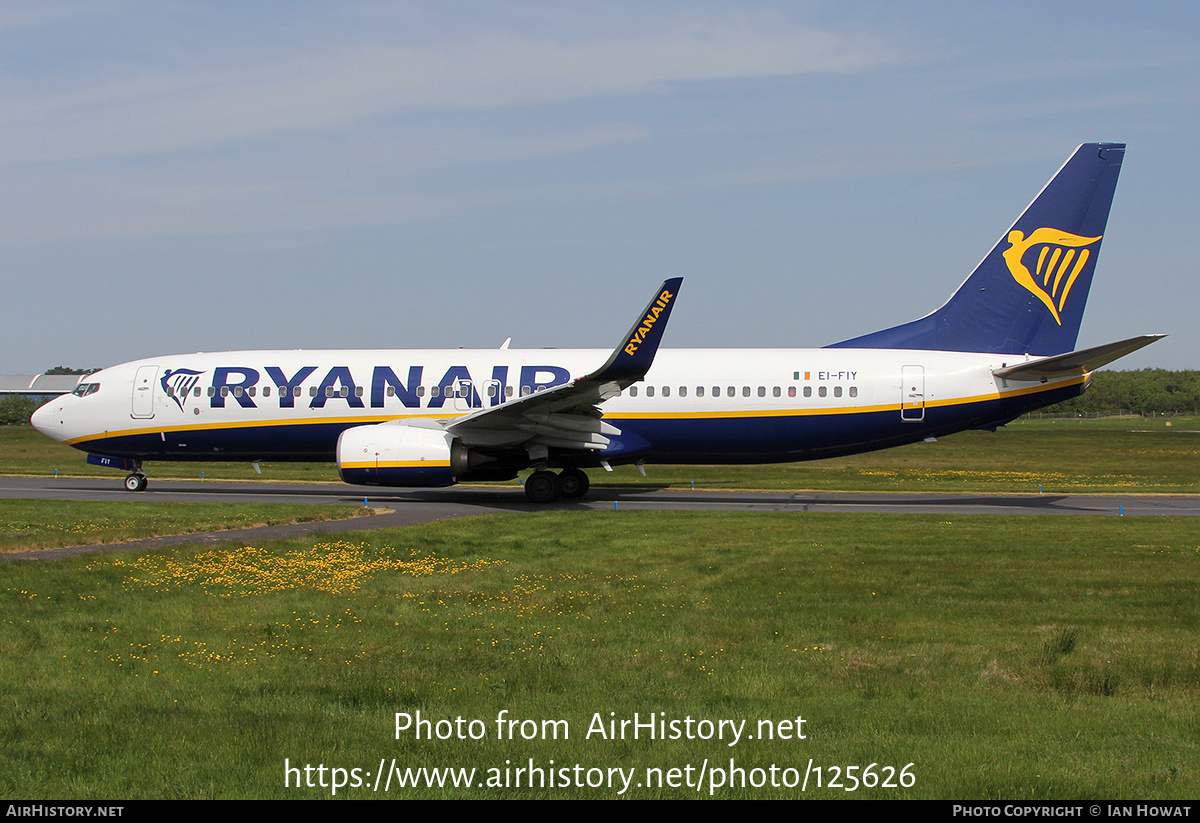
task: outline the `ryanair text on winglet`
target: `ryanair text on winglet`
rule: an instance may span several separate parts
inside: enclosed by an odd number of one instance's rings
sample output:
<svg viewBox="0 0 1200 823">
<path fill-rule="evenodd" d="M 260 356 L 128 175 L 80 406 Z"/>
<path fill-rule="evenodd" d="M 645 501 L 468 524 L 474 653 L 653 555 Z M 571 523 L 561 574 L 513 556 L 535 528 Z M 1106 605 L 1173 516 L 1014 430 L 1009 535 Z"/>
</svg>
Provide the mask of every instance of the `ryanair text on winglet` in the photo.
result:
<svg viewBox="0 0 1200 823">
<path fill-rule="evenodd" d="M 661 313 L 666 310 L 667 306 L 675 295 L 665 289 L 659 296 L 639 326 L 634 332 L 624 349 L 627 354 L 633 355 L 649 333 L 653 325 Z"/>
</svg>

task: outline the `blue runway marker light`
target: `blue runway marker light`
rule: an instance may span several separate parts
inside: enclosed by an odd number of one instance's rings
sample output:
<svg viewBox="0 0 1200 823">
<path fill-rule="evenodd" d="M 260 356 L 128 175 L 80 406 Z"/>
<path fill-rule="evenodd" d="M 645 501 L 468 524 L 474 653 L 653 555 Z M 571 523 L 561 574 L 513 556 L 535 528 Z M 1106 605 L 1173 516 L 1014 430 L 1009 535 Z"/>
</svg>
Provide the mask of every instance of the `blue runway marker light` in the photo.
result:
<svg viewBox="0 0 1200 823">
<path fill-rule="evenodd" d="M 614 511 L 620 510 L 619 509 L 619 501 L 614 501 Z"/>
<path fill-rule="evenodd" d="M 1119 516 L 1123 516 L 1123 505 L 1122 505 L 1120 506 L 1119 507 Z"/>
<path fill-rule="evenodd" d="M 368 498 L 366 497 L 364 497 L 364 507 L 368 507 Z"/>
</svg>

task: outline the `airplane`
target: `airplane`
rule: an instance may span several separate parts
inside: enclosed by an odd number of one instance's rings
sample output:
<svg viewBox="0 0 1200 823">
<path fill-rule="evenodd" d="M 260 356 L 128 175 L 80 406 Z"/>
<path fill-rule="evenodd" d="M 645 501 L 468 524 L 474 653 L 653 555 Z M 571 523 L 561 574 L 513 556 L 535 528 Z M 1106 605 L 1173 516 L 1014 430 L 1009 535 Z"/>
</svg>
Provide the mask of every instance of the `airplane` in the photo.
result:
<svg viewBox="0 0 1200 823">
<path fill-rule="evenodd" d="M 88 453 L 88 463 L 129 471 L 124 484 L 132 492 L 146 489 L 145 460 L 250 461 L 258 471 L 260 461 L 335 461 L 345 483 L 391 487 L 446 487 L 462 481 L 504 481 L 532 467 L 523 485 L 527 497 L 538 504 L 583 496 L 589 488 L 587 469 L 646 463 L 743 464 L 811 460 L 891 447 L 971 429 L 995 429 L 1029 411 L 1077 396 L 1085 390 L 1095 369 L 1164 336 L 1145 335 L 1078 351 L 1075 346 L 1125 149 L 1124 143 L 1081 144 L 944 306 L 917 320 L 815 349 L 659 349 L 683 278 L 666 279 L 614 350 L 538 350 L 441 350 L 240 351 L 156 357 L 107 368 L 83 379 L 72 394 L 49 401 L 31 416 L 38 431 Z"/>
</svg>

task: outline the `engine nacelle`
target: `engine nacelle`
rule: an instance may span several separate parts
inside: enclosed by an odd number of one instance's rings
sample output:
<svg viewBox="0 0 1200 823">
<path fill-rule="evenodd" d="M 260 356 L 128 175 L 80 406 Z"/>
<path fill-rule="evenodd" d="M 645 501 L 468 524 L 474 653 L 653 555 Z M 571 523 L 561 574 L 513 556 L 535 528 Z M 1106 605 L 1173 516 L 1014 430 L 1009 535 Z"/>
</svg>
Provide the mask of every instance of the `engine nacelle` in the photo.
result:
<svg viewBox="0 0 1200 823">
<path fill-rule="evenodd" d="M 338 473 L 344 482 L 352 484 L 409 487 L 442 487 L 455 484 L 459 478 L 467 474 L 468 452 L 455 437 L 442 429 L 420 427 L 399 421 L 349 428 L 340 435 L 337 447 Z"/>
</svg>

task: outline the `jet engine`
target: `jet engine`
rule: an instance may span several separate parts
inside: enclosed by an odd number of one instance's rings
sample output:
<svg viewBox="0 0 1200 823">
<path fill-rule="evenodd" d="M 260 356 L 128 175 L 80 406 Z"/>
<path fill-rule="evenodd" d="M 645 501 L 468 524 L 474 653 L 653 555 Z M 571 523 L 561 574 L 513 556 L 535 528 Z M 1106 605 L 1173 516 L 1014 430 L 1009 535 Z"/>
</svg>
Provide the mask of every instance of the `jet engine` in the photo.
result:
<svg viewBox="0 0 1200 823">
<path fill-rule="evenodd" d="M 340 478 L 345 482 L 353 484 L 410 487 L 442 487 L 452 485 L 468 474 L 469 452 L 456 437 L 440 428 L 427 428 L 404 420 L 349 428 L 340 435 L 337 446 L 337 461 Z"/>
</svg>

